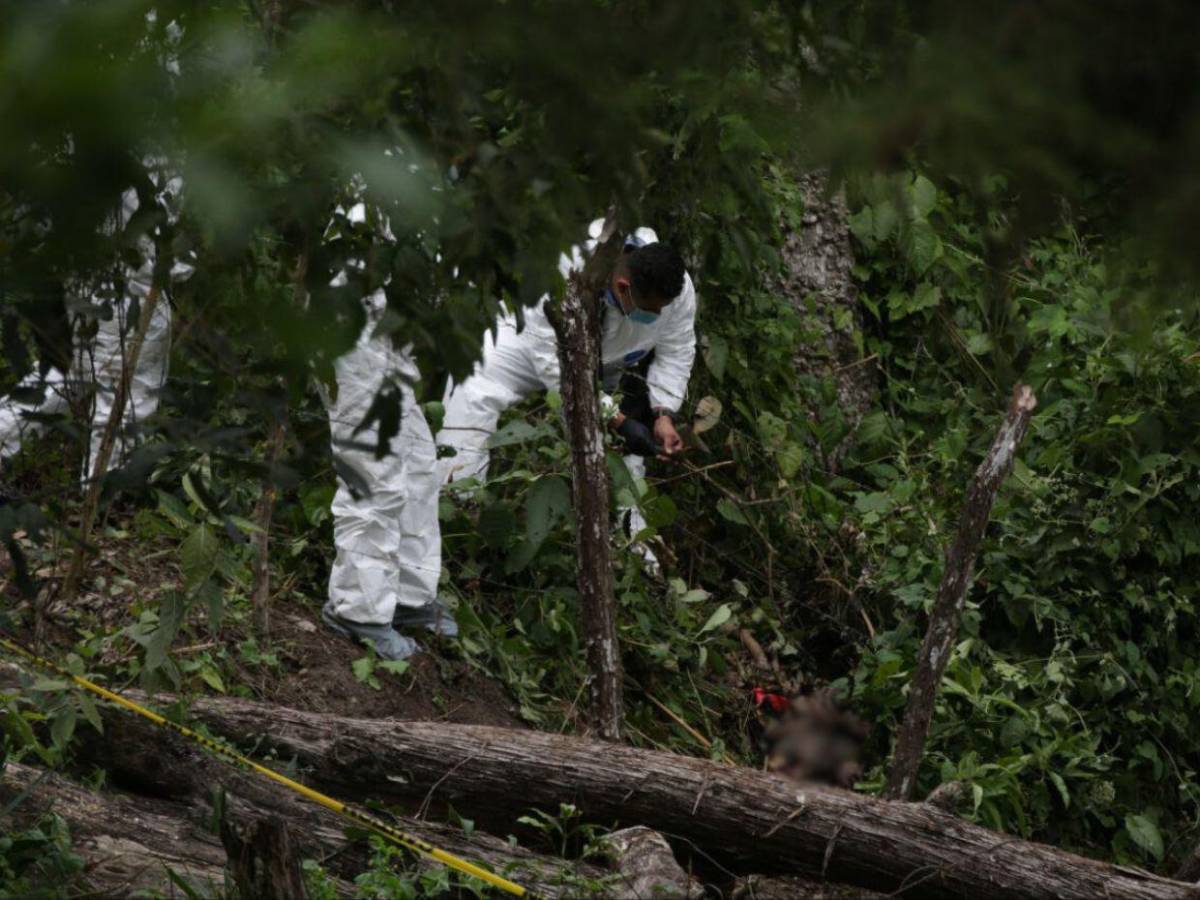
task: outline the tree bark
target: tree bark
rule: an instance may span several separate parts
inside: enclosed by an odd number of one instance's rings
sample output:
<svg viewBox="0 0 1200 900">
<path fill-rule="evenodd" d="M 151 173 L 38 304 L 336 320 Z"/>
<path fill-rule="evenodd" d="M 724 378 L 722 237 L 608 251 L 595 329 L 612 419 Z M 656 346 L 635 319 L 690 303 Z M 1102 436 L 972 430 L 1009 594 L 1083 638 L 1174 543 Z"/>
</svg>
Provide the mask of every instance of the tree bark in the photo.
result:
<svg viewBox="0 0 1200 900">
<path fill-rule="evenodd" d="M 242 900 L 306 900 L 307 896 L 299 858 L 288 826 L 277 817 L 264 817 L 238 820 L 226 814 L 221 820 L 220 830 L 221 841 L 225 848 L 232 877 Z"/>
<path fill-rule="evenodd" d="M 8 819 L 0 818 L 3 828 L 32 825 L 43 813 L 52 811 L 69 823 L 73 851 L 86 861 L 80 885 L 105 897 L 126 897 L 135 890 L 158 891 L 171 898 L 184 896 L 168 879 L 166 867 L 185 878 L 203 896 L 224 896 L 226 853 L 221 840 L 210 831 L 214 787 L 228 791 L 224 799 L 226 815 L 235 822 L 254 824 L 266 818 L 289 823 L 296 856 L 320 860 L 340 895 L 353 896 L 353 879 L 369 867 L 370 852 L 365 842 L 346 838 L 346 823 L 336 815 L 228 767 L 172 737 L 168 746 L 151 741 L 164 733 L 136 723 L 130 731 L 108 728 L 125 714 L 105 709 L 106 733 L 97 743 L 135 755 L 126 761 L 121 782 L 142 787 L 147 793 L 87 790 L 59 775 L 10 761 L 0 776 L 0 809 L 29 791 Z M 467 837 L 461 829 L 442 824 L 399 818 L 399 827 L 449 852 L 491 867 L 543 897 L 604 896 L 620 878 L 594 865 L 541 855 L 478 831 Z M 143 781 L 129 771 L 152 757 L 160 768 L 165 760 L 177 776 L 169 789 L 157 776 Z M 416 862 L 420 870 L 439 868 L 440 864 L 420 857 Z"/>
<path fill-rule="evenodd" d="M 1020 384 L 1016 389 L 1004 420 L 989 452 L 977 470 L 965 501 L 956 537 L 946 552 L 945 568 L 910 688 L 906 712 L 898 735 L 884 795 L 892 799 L 907 800 L 912 796 L 938 689 L 956 637 L 974 562 L 999 488 L 1012 468 L 1017 450 L 1027 430 L 1036 402 L 1032 388 Z"/>
<path fill-rule="evenodd" d="M 992 832 L 925 804 L 895 803 L 835 789 L 801 785 L 773 774 L 696 759 L 560 735 L 438 723 L 359 720 L 287 709 L 234 698 L 203 698 L 192 703 L 191 715 L 237 743 L 292 760 L 309 782 L 347 800 L 372 800 L 392 804 L 451 805 L 462 814 L 490 827 L 505 828 L 530 807 L 557 810 L 560 803 L 575 803 L 592 822 L 646 825 L 698 851 L 736 874 L 788 873 L 883 890 L 910 890 L 920 897 L 1028 898 L 1200 898 L 1200 888 Z M 161 738 L 142 753 L 143 758 L 161 753 Z"/>
<path fill-rule="evenodd" d="M 602 845 L 610 860 L 622 877 L 622 895 L 633 900 L 699 900 L 705 895 L 702 886 L 680 867 L 669 844 L 661 834 L 643 826 L 634 826 L 611 833 L 603 838 Z"/>
<path fill-rule="evenodd" d="M 781 252 L 785 274 L 780 290 L 799 314 L 810 335 L 797 350 L 795 361 L 798 373 L 819 383 L 831 382 L 835 387 L 838 407 L 847 433 L 826 455 L 826 467 L 834 472 L 851 445 L 855 430 L 877 397 L 876 370 L 870 359 L 863 358 L 862 335 L 862 315 L 853 274 L 854 260 L 844 190 L 830 191 L 828 172 L 816 171 L 797 178 L 804 207 L 799 226 L 787 231 Z"/>
<path fill-rule="evenodd" d="M 255 627 L 260 640 L 268 639 L 270 615 L 270 575 L 269 564 L 270 530 L 277 493 L 277 488 L 274 481 L 274 470 L 282 453 L 286 436 L 286 397 L 278 415 L 272 422 L 269 432 L 267 454 L 267 471 L 262 480 L 262 491 L 255 513 L 255 523 L 260 530 L 255 536 L 255 554 L 253 604 Z"/>
<path fill-rule="evenodd" d="M 185 819 L 178 804 L 160 800 L 102 794 L 79 787 L 61 776 L 9 761 L 0 776 L 0 808 L 27 794 L 10 815 L 0 819 L 5 831 L 32 825 L 45 813 L 54 812 L 68 824 L 72 838 L 71 851 L 83 859 L 85 868 L 69 886 L 99 897 L 124 898 L 137 892 L 160 893 L 167 898 L 184 898 L 184 892 L 169 880 L 168 868 L 193 887 L 200 896 L 223 896 L 225 854 L 218 839 Z M 68 885 L 54 885 L 61 890 Z"/>
<path fill-rule="evenodd" d="M 118 432 L 123 423 L 132 374 L 136 369 L 143 344 L 161 295 L 159 285 L 153 285 L 142 303 L 138 322 L 114 392 L 112 409 L 104 430 L 81 511 L 77 545 L 57 600 L 69 606 L 74 600 L 87 558 L 90 552 L 90 536 L 97 512 L 104 479 L 107 472 Z M 40 615 L 37 625 L 39 643 L 42 624 Z"/>
<path fill-rule="evenodd" d="M 596 734 L 607 740 L 620 741 L 623 729 L 622 667 L 616 621 L 616 608 L 609 539 L 608 477 L 601 419 L 595 383 L 601 364 L 599 310 L 596 300 L 619 252 L 620 236 L 616 229 L 616 215 L 610 214 L 599 242 L 583 271 L 570 274 L 562 302 L 547 304 L 547 315 L 557 337 L 562 406 L 571 453 L 578 561 L 577 586 L 590 675 L 590 722 Z"/>
</svg>

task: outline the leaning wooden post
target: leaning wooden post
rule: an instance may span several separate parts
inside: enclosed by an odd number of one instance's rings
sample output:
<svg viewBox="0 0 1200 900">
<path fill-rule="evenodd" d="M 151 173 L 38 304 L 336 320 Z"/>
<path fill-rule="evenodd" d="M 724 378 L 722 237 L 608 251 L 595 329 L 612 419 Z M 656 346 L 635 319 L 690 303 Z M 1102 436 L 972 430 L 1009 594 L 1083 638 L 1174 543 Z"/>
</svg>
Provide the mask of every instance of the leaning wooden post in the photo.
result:
<svg viewBox="0 0 1200 900">
<path fill-rule="evenodd" d="M 945 568 L 910 688 L 906 711 L 896 742 L 894 755 L 884 792 L 889 799 L 908 800 L 913 792 L 938 688 L 956 637 L 973 566 L 997 492 L 1013 466 L 1016 452 L 1026 432 L 1037 399 L 1028 385 L 1018 385 L 1002 425 L 987 456 L 977 470 L 965 501 L 957 533 L 945 556 Z"/>
<path fill-rule="evenodd" d="M 583 271 L 570 274 L 562 300 L 547 302 L 547 316 L 555 332 L 560 365 L 562 406 L 571 451 L 578 560 L 577 585 L 590 674 L 590 718 L 597 734 L 607 740 L 621 740 L 623 726 L 622 668 L 616 622 L 616 606 L 610 554 L 608 480 L 601 416 L 595 384 L 600 367 L 599 296 L 621 249 L 615 216 L 610 213 L 597 247 Z"/>
</svg>

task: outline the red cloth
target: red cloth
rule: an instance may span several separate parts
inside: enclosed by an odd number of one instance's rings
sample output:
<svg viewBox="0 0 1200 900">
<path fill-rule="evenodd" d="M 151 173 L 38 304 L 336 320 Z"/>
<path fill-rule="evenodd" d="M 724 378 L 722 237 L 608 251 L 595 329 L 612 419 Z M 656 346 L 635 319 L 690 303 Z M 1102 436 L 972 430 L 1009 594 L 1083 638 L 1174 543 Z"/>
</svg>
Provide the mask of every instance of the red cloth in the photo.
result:
<svg viewBox="0 0 1200 900">
<path fill-rule="evenodd" d="M 761 707 L 766 706 L 774 713 L 779 714 L 785 711 L 788 707 L 790 703 L 788 698 L 780 694 L 769 691 L 761 687 L 756 687 L 752 689 L 752 696 L 756 707 Z"/>
</svg>

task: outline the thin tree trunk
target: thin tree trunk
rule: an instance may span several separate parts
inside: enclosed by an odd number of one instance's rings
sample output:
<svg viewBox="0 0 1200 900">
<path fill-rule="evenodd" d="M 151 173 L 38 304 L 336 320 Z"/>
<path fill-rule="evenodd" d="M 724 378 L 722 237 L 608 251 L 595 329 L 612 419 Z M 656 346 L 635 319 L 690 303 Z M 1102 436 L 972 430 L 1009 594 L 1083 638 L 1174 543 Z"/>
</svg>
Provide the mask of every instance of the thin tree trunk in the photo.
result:
<svg viewBox="0 0 1200 900">
<path fill-rule="evenodd" d="M 118 433 L 123 423 L 132 374 L 136 369 L 145 337 L 160 299 L 161 292 L 158 285 L 153 285 L 141 305 L 140 316 L 116 385 L 111 412 L 104 431 L 81 510 L 77 544 L 58 598 L 65 604 L 71 604 L 75 598 L 87 559 L 91 551 L 90 540 L 104 481 Z M 43 617 L 39 615 L 35 628 L 40 642 Z"/>
<path fill-rule="evenodd" d="M 239 818 L 226 814 L 220 823 L 220 837 L 226 851 L 231 875 L 242 900 L 306 900 L 307 896 L 297 849 L 288 826 L 278 817 Z"/>
<path fill-rule="evenodd" d="M 277 498 L 277 489 L 274 478 L 274 471 L 282 453 L 286 436 L 286 397 L 284 405 L 272 423 L 269 431 L 267 454 L 267 470 L 262 481 L 262 491 L 255 513 L 255 524 L 260 529 L 255 536 L 255 549 L 256 555 L 254 569 L 253 605 L 255 626 L 259 639 L 264 641 L 268 638 L 271 596 L 269 563 L 270 531 L 274 508 Z"/>
<path fill-rule="evenodd" d="M 363 720 L 299 711 L 241 699 L 205 697 L 192 702 L 191 715 L 234 742 L 291 761 L 308 783 L 344 799 L 439 810 L 450 806 L 482 827 L 506 834 L 517 817 L 534 808 L 557 812 L 560 803 L 574 803 L 589 822 L 649 826 L 736 874 L 784 873 L 931 898 L 1002 900 L 1016 896 L 1032 898 L 1200 898 L 1200 889 L 1129 867 L 1113 865 L 984 829 L 928 804 L 897 803 L 830 788 L 799 784 L 774 774 L 694 758 L 554 734 L 439 723 Z M 172 743 L 146 725 L 142 739 L 121 738 L 120 728 L 108 727 L 122 713 L 105 710 L 105 736 L 91 744 L 108 743 L 113 783 L 126 771 L 146 780 L 156 764 L 173 780 L 192 776 L 170 756 Z"/>
<path fill-rule="evenodd" d="M 615 216 L 610 214 L 599 244 L 582 273 L 571 273 L 562 302 L 547 304 L 547 314 L 557 338 L 563 413 L 571 452 L 578 561 L 577 586 L 590 675 L 590 721 L 597 735 L 608 740 L 620 740 L 623 729 L 622 667 L 616 621 L 616 608 L 609 539 L 608 479 L 601 418 L 595 383 L 600 367 L 599 309 L 596 300 L 619 252 L 620 243 Z"/>
<path fill-rule="evenodd" d="M 1017 450 L 1027 430 L 1036 402 L 1032 389 L 1025 384 L 1016 388 L 1004 420 L 989 452 L 977 470 L 965 501 L 956 537 L 946 552 L 944 572 L 910 688 L 906 712 L 898 735 L 884 795 L 891 799 L 907 800 L 912 796 L 939 685 L 956 638 L 975 559 L 999 488 L 1011 470 Z"/>
</svg>

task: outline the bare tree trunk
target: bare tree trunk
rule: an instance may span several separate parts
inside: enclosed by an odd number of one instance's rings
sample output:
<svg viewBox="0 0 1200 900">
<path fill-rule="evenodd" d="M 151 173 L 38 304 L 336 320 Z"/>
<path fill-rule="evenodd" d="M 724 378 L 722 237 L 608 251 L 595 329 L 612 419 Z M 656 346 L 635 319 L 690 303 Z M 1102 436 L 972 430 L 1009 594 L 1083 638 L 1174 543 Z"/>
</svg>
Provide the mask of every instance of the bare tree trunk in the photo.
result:
<svg viewBox="0 0 1200 900">
<path fill-rule="evenodd" d="M 560 735 L 444 723 L 361 720 L 300 711 L 234 698 L 197 698 L 190 707 L 192 715 L 228 739 L 293 762 L 310 783 L 345 800 L 366 800 L 438 810 L 448 805 L 485 827 L 507 832 L 515 818 L 531 808 L 557 810 L 561 802 L 575 803 L 589 821 L 648 826 L 715 861 L 733 874 L 785 873 L 932 898 L 972 897 L 976 900 L 1006 900 L 1010 898 L 1200 898 L 1200 888 L 990 831 L 927 804 L 897 803 L 830 788 L 800 784 L 774 774 L 699 759 Z M 134 769 L 140 779 L 169 751 L 158 730 L 138 742 L 122 738 L 118 728 L 106 727 L 102 741 L 110 745 L 113 764 Z M 190 775 L 173 763 L 168 772 L 175 779 Z M 122 714 L 105 711 L 106 726 Z"/>
<path fill-rule="evenodd" d="M 906 712 L 898 735 L 884 795 L 891 799 L 909 800 L 914 790 L 938 688 L 955 640 L 975 560 L 997 492 L 1012 468 L 1017 450 L 1027 430 L 1036 402 L 1032 389 L 1025 384 L 1016 388 L 1004 420 L 989 452 L 977 470 L 965 501 L 956 537 L 946 552 L 944 571 L 910 688 Z"/>
<path fill-rule="evenodd" d="M 571 450 L 578 561 L 577 585 L 590 674 L 590 721 L 597 734 L 607 740 L 621 740 L 623 728 L 622 668 L 616 621 L 616 609 L 609 540 L 608 477 L 596 382 L 600 366 L 599 308 L 596 299 L 620 249 L 615 216 L 610 214 L 599 244 L 582 273 L 571 273 L 561 302 L 547 305 L 547 314 L 557 338 L 563 413 Z"/>
<path fill-rule="evenodd" d="M 90 537 L 97 512 L 104 479 L 107 473 L 118 431 L 123 423 L 132 374 L 136 369 L 145 337 L 160 299 L 161 292 L 158 285 L 153 285 L 141 305 L 140 316 L 114 392 L 112 409 L 104 430 L 81 510 L 77 545 L 57 599 L 68 605 L 74 600 L 90 550 Z M 40 614 L 35 627 L 40 642 L 43 623 Z"/>
<path fill-rule="evenodd" d="M 255 536 L 255 553 L 253 603 L 255 627 L 260 640 L 264 641 L 268 638 L 271 590 L 269 564 L 270 530 L 277 493 L 274 477 L 274 470 L 281 456 L 286 436 L 286 398 L 284 405 L 270 427 L 267 452 L 267 470 L 262 481 L 262 490 L 255 513 L 255 524 L 260 530 Z"/>
<path fill-rule="evenodd" d="M 818 171 L 805 174 L 797 179 L 804 207 L 799 226 L 787 232 L 781 252 L 786 274 L 780 289 L 799 315 L 808 334 L 796 352 L 796 369 L 801 376 L 808 376 L 822 383 L 828 381 L 835 385 L 838 407 L 847 430 L 845 436 L 828 454 L 825 465 L 834 472 L 852 443 L 854 432 L 877 396 L 876 370 L 871 359 L 862 356 L 862 315 L 852 270 L 855 263 L 843 190 L 830 191 L 828 172 Z"/>
</svg>

